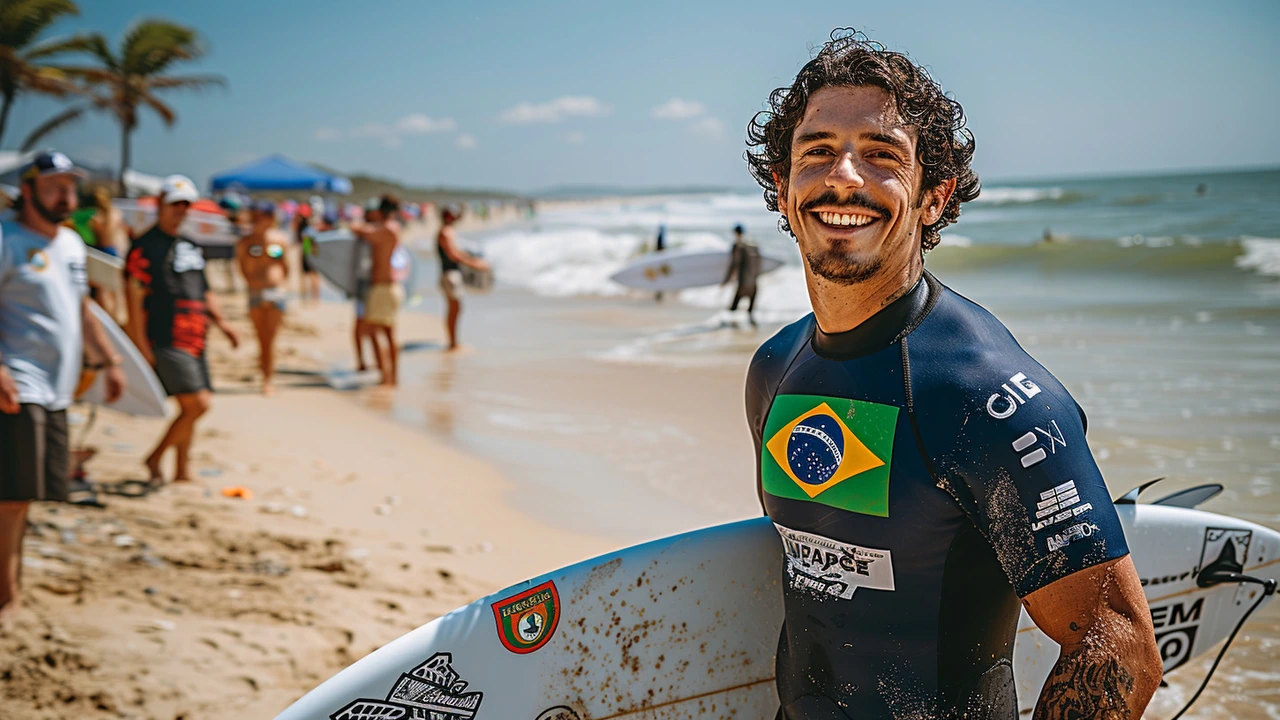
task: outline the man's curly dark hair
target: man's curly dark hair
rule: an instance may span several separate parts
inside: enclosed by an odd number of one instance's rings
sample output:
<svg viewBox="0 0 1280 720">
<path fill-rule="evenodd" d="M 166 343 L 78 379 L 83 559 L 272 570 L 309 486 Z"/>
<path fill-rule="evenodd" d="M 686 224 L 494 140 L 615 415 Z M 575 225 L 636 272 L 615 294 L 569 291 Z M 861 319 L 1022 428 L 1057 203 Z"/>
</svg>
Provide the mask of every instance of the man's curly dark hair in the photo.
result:
<svg viewBox="0 0 1280 720">
<path fill-rule="evenodd" d="M 882 88 L 893 98 L 900 118 L 918 129 L 916 156 L 923 169 L 920 196 L 952 177 L 958 183 L 939 220 L 923 228 L 922 251 L 937 247 L 942 229 L 958 220 L 961 204 L 977 198 L 981 184 L 971 165 L 976 142 L 967 127 L 962 105 L 948 96 L 923 67 L 916 65 L 906 54 L 890 51 L 850 27 L 833 30 L 830 41 L 801 69 L 791 86 L 776 88 L 769 97 L 769 109 L 756 114 L 749 125 L 746 157 L 752 175 L 763 189 L 768 210 L 779 211 L 775 173 L 785 185 L 790 171 L 793 132 L 803 119 L 809 98 L 821 88 L 871 86 Z M 780 220 L 780 229 L 795 236 L 785 215 Z"/>
</svg>

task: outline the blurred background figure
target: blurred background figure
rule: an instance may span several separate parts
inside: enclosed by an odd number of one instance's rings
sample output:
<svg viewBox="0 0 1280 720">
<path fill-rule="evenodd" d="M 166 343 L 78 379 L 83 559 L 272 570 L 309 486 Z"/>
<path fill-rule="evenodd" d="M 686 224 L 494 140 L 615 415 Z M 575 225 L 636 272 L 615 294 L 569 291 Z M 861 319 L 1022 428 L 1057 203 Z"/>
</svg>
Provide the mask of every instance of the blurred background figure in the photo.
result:
<svg viewBox="0 0 1280 720">
<path fill-rule="evenodd" d="M 448 338 L 448 349 L 452 351 L 458 349 L 457 328 L 461 310 L 461 301 L 464 286 L 461 268 L 467 266 L 482 271 L 490 270 L 488 263 L 467 253 L 458 246 L 454 226 L 461 218 L 462 210 L 451 206 L 441 210 L 441 227 L 437 235 L 437 251 L 440 262 L 440 277 L 439 286 L 447 304 L 446 327 Z"/>
<path fill-rule="evenodd" d="M 757 280 L 761 270 L 761 256 L 758 246 L 746 240 L 744 226 L 738 223 L 733 230 L 735 239 L 730 256 L 730 263 L 722 286 L 737 278 L 737 282 L 734 297 L 728 309 L 732 312 L 737 311 L 740 302 L 745 299 L 748 303 L 747 309 L 748 321 L 753 327 L 757 325 L 753 314 L 758 289 Z"/>
</svg>

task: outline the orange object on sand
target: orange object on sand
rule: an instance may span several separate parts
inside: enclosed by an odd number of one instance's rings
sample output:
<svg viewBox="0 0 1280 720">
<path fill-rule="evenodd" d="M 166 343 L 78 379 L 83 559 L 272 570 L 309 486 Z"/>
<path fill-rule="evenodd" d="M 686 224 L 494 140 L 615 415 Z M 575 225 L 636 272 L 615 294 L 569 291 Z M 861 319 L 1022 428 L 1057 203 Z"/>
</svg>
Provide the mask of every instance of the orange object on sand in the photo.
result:
<svg viewBox="0 0 1280 720">
<path fill-rule="evenodd" d="M 253 494 L 250 488 L 240 486 L 228 486 L 221 489 L 221 491 L 224 496 L 231 498 L 252 499 Z"/>
</svg>

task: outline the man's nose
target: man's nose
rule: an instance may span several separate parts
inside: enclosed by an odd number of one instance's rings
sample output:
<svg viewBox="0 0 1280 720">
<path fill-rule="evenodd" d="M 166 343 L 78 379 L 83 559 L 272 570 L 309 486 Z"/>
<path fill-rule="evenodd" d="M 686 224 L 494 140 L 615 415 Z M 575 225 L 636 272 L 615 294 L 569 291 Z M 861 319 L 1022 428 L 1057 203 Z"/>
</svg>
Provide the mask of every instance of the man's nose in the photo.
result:
<svg viewBox="0 0 1280 720">
<path fill-rule="evenodd" d="M 827 186 L 837 190 L 856 190 L 862 188 L 865 184 L 857 169 L 854 154 L 846 151 L 837 158 L 825 180 Z"/>
</svg>

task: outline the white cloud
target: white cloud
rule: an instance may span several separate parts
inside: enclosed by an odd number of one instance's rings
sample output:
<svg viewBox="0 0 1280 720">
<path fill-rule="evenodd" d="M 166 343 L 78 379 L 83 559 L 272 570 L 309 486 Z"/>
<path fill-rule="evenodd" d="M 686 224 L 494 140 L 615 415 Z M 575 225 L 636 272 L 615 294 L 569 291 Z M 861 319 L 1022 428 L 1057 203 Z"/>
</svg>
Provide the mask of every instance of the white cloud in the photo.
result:
<svg viewBox="0 0 1280 720">
<path fill-rule="evenodd" d="M 465 150 L 470 150 L 476 148 L 478 143 L 475 137 L 467 133 L 463 133 L 458 135 L 455 141 L 456 147 Z"/>
<path fill-rule="evenodd" d="M 580 144 L 584 142 L 585 136 L 581 131 L 570 131 L 564 137 L 565 141 L 570 144 Z"/>
<path fill-rule="evenodd" d="M 717 138 L 723 136 L 725 128 L 723 123 L 715 117 L 707 116 L 690 125 L 690 130 L 696 134 L 708 137 L 713 137 Z"/>
<path fill-rule="evenodd" d="M 512 124 L 525 124 L 543 122 L 549 123 L 558 122 L 570 117 L 588 117 L 606 115 L 611 109 L 596 98 L 588 96 L 564 96 L 541 104 L 522 102 L 500 113 L 500 121 Z"/>
<path fill-rule="evenodd" d="M 390 124 L 371 121 L 343 131 L 330 127 L 319 128 L 314 133 L 314 138 L 319 141 L 336 141 L 344 138 L 356 140 L 366 140 L 370 139 L 379 141 L 386 147 L 392 149 L 401 147 L 403 138 L 407 136 L 449 132 L 456 130 L 457 124 L 452 118 L 436 118 L 420 113 L 414 113 L 403 117 Z"/>
<path fill-rule="evenodd" d="M 457 128 L 455 121 L 449 118 L 436 119 L 420 113 L 406 116 L 396 122 L 395 129 L 401 133 L 408 134 L 426 134 L 451 131 Z"/>
<path fill-rule="evenodd" d="M 385 147 L 394 149 L 400 147 L 402 143 L 399 134 L 392 128 L 381 123 L 369 122 L 349 130 L 347 134 L 350 139 L 376 139 L 381 141 Z"/>
<path fill-rule="evenodd" d="M 674 120 L 688 119 L 701 116 L 705 111 L 705 107 L 701 102 L 685 100 L 678 98 L 672 98 L 666 102 L 652 109 L 651 113 L 654 118 Z"/>
</svg>

